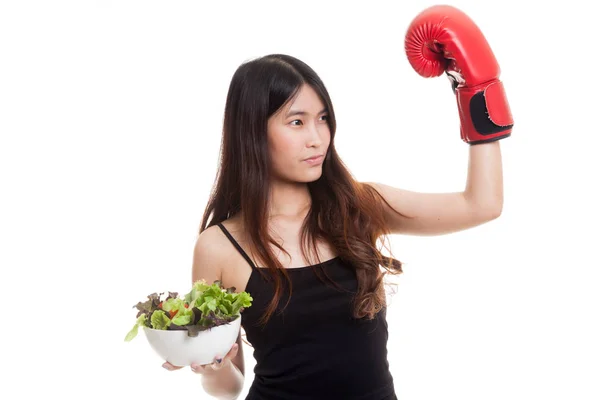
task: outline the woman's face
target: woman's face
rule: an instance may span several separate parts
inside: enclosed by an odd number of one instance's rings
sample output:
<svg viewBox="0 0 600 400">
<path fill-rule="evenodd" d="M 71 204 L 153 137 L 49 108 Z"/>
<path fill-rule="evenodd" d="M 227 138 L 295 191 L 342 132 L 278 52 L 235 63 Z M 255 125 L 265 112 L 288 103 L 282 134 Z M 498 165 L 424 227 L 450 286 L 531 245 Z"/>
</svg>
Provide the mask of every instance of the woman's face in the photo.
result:
<svg viewBox="0 0 600 400">
<path fill-rule="evenodd" d="M 268 141 L 272 162 L 272 166 L 275 179 L 293 182 L 310 182 L 319 179 L 322 173 L 322 164 L 330 142 L 330 132 L 327 120 L 328 115 L 325 110 L 325 106 L 317 94 L 310 86 L 305 84 L 301 89 L 297 97 L 269 119 L 268 124 Z M 320 159 L 315 162 L 304 161 L 307 159 L 321 154 Z"/>
</svg>

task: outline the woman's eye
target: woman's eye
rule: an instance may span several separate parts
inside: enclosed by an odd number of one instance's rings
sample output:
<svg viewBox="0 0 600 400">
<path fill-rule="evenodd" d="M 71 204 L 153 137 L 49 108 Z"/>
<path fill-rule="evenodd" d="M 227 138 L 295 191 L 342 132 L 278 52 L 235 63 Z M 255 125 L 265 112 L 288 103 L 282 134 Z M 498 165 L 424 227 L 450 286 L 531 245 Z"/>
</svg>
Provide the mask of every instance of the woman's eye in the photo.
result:
<svg viewBox="0 0 600 400">
<path fill-rule="evenodd" d="M 290 122 L 293 126 L 295 122 L 301 122 L 301 120 L 294 120 Z M 329 116 L 328 115 L 325 115 L 321 116 L 321 118 L 325 118 L 325 120 L 327 120 Z"/>
</svg>

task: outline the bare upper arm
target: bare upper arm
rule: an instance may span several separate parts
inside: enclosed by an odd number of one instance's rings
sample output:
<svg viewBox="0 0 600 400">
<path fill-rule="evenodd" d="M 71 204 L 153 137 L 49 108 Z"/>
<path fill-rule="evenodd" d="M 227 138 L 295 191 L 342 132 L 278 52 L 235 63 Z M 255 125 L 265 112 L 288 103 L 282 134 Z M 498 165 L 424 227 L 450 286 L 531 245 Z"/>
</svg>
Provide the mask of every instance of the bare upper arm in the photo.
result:
<svg viewBox="0 0 600 400">
<path fill-rule="evenodd" d="M 192 275 L 192 283 L 197 281 L 203 279 L 209 284 L 222 279 L 223 255 L 219 250 L 222 237 L 218 236 L 223 234 L 217 226 L 212 226 L 201 233 L 198 237 L 195 244 L 193 252 Z M 237 338 L 238 348 L 238 352 L 232 361 L 243 375 L 244 369 L 243 344 L 240 331 Z"/>
<path fill-rule="evenodd" d="M 392 234 L 432 235 L 441 235 L 456 232 L 474 227 L 496 218 L 499 214 L 497 208 L 470 202 L 463 192 L 445 193 L 423 193 L 406 190 L 379 183 L 366 182 L 366 184 L 374 188 L 384 199 L 383 204 L 386 222 Z"/>
<path fill-rule="evenodd" d="M 216 280 L 220 280 L 222 275 L 220 258 L 215 245 L 215 231 L 211 227 L 201 233 L 198 237 L 195 244 L 193 252 L 192 275 L 192 283 L 202 279 L 211 284 Z"/>
</svg>

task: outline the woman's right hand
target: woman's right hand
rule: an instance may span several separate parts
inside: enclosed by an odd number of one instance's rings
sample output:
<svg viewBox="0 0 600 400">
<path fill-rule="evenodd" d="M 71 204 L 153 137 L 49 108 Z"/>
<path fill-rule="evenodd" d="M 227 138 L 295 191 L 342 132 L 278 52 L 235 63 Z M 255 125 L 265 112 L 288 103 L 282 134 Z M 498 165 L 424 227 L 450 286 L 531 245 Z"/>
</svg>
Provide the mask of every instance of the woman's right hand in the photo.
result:
<svg viewBox="0 0 600 400">
<path fill-rule="evenodd" d="M 230 363 L 233 358 L 237 355 L 238 351 L 238 344 L 234 343 L 229 352 L 223 357 L 216 356 L 213 363 L 209 364 L 201 365 L 193 363 L 190 366 L 191 370 L 196 373 L 201 374 L 210 374 L 219 370 Z M 184 367 L 179 366 L 175 366 L 169 363 L 170 362 L 165 362 L 162 366 L 166 369 L 170 371 L 178 370 Z"/>
</svg>

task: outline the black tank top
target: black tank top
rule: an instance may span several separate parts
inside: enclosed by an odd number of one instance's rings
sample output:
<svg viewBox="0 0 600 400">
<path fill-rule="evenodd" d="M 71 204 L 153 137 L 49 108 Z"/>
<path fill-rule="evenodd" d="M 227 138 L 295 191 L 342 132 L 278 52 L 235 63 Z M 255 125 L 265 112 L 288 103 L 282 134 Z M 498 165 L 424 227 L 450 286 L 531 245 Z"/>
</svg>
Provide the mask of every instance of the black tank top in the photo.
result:
<svg viewBox="0 0 600 400">
<path fill-rule="evenodd" d="M 274 287 L 270 279 L 265 279 L 249 257 L 222 224 L 217 224 L 253 269 L 245 290 L 254 298 L 252 306 L 242 311 L 242 325 L 246 333 L 247 341 L 253 345 L 255 358 L 254 379 L 245 400 L 396 400 L 393 379 L 388 368 L 387 353 L 388 334 L 385 307 L 374 320 L 356 319 L 352 316 L 352 298 L 357 289 L 357 279 L 353 268 L 338 256 L 319 264 L 287 270 L 292 281 L 292 296 L 288 304 L 289 291 L 286 281 L 282 279 L 284 291 L 277 309 L 265 326 L 259 325 L 259 320 L 274 295 Z M 334 280 L 341 289 L 331 285 L 324 274 Z M 318 272 L 325 280 L 326 284 L 317 277 Z"/>
</svg>

